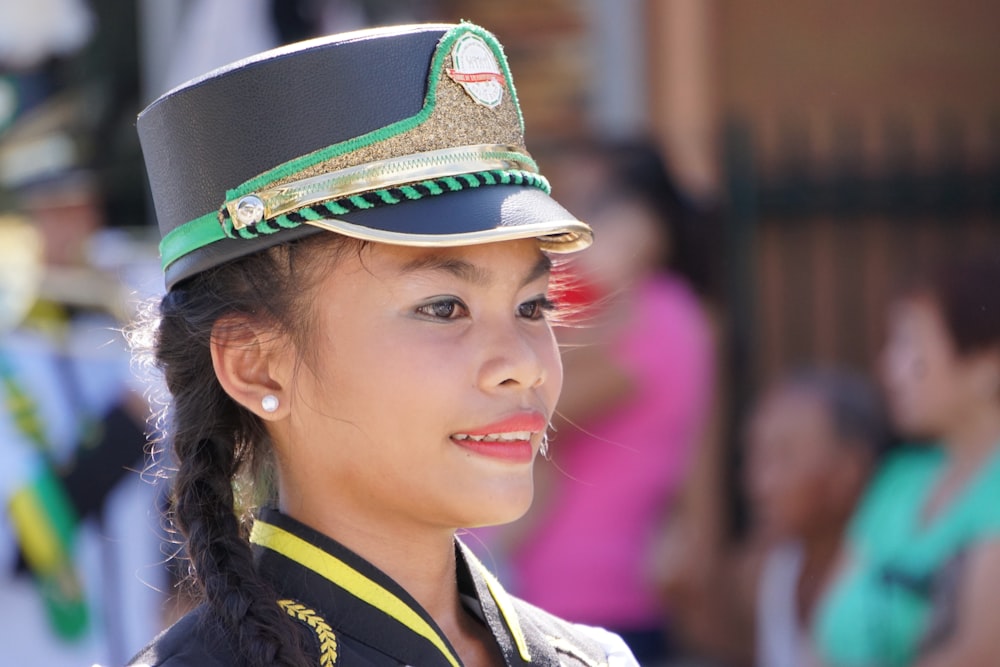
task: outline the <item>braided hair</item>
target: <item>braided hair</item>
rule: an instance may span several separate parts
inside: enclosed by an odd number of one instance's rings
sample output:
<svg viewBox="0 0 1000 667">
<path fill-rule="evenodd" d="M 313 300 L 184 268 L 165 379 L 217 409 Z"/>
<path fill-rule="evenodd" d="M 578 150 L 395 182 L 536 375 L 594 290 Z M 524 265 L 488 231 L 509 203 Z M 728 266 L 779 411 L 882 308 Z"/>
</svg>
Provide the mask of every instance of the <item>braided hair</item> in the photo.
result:
<svg viewBox="0 0 1000 667">
<path fill-rule="evenodd" d="M 171 290 L 161 301 L 158 320 L 143 324 L 152 334 L 152 353 L 172 398 L 168 431 L 176 470 L 173 485 L 171 522 L 183 536 L 193 578 L 211 618 L 248 665 L 309 665 L 293 620 L 278 606 L 275 590 L 254 569 L 248 539 L 249 511 L 274 497 L 267 480 L 274 466 L 270 440 L 261 419 L 227 395 L 213 371 L 210 348 L 213 333 L 236 315 L 288 335 L 300 350 L 306 350 L 311 321 L 308 295 L 323 270 L 322 260 L 334 261 L 342 249 L 358 243 L 335 234 L 319 234 L 229 262 L 196 275 Z"/>
</svg>

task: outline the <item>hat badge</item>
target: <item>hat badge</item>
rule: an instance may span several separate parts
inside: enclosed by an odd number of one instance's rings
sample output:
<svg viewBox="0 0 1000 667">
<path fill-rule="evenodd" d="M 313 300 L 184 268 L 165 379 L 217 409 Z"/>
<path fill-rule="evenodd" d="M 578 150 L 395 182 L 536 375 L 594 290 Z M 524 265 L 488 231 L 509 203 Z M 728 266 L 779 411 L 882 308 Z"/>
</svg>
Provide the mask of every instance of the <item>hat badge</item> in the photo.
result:
<svg viewBox="0 0 1000 667">
<path fill-rule="evenodd" d="M 453 67 L 446 70 L 447 75 L 454 81 L 462 85 L 471 98 L 479 104 L 492 108 L 496 107 L 501 103 L 506 82 L 494 53 L 482 38 L 473 34 L 467 34 L 456 42 L 452 52 Z"/>
<path fill-rule="evenodd" d="M 263 220 L 265 215 L 265 205 L 262 199 L 255 195 L 248 195 L 239 199 L 235 208 L 235 220 L 238 227 L 239 228 L 255 225 Z"/>
</svg>

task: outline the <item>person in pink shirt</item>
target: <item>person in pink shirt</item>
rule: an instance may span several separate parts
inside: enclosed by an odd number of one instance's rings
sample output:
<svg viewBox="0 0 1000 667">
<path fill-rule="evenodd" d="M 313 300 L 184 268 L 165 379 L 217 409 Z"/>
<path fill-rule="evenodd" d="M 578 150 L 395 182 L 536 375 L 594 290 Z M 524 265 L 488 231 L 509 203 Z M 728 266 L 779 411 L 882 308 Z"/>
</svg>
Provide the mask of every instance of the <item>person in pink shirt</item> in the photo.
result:
<svg viewBox="0 0 1000 667">
<path fill-rule="evenodd" d="M 537 500 L 509 554 L 511 582 L 525 599 L 578 622 L 600 623 L 622 634 L 642 665 L 653 664 L 668 657 L 663 608 L 651 582 L 651 560 L 655 536 L 685 477 L 710 408 L 714 370 L 714 337 L 710 319 L 695 285 L 703 286 L 705 264 L 699 262 L 689 234 L 697 217 L 672 184 L 659 154 L 649 144 L 605 145 L 573 161 L 578 189 L 588 194 L 578 213 L 591 223 L 603 242 L 569 266 L 570 308 L 580 311 L 573 324 L 559 331 L 566 377 L 551 446 L 551 464 L 536 470 Z M 685 261 L 694 268 L 682 274 Z"/>
</svg>

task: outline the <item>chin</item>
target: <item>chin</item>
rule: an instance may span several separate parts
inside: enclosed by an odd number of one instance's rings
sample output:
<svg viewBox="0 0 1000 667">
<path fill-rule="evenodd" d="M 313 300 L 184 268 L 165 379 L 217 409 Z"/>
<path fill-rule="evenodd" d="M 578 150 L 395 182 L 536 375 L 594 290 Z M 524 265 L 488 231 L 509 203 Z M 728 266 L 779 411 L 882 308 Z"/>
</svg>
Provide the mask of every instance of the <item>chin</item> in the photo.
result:
<svg viewBox="0 0 1000 667">
<path fill-rule="evenodd" d="M 533 491 L 530 487 L 526 489 L 506 489 L 499 493 L 495 492 L 484 495 L 469 503 L 467 507 L 469 511 L 466 515 L 466 520 L 461 526 L 469 528 L 475 528 L 502 525 L 514 522 L 524 516 L 530 508 L 533 497 Z"/>
<path fill-rule="evenodd" d="M 899 434 L 905 438 L 918 440 L 929 439 L 935 439 L 939 429 L 935 428 L 933 424 L 922 416 L 911 412 L 901 412 L 893 415 L 892 421 Z"/>
<path fill-rule="evenodd" d="M 934 423 L 936 419 L 931 415 L 931 411 L 924 408 L 919 402 L 899 400 L 889 405 L 889 416 L 895 428 L 905 436 L 914 437 L 926 437 L 929 433 L 934 431 Z"/>
<path fill-rule="evenodd" d="M 522 511 L 509 513 L 504 515 L 498 514 L 491 517 L 485 517 L 469 527 L 474 527 L 478 528 L 485 527 L 506 525 L 514 522 L 523 517 L 527 512 L 527 507 Z"/>
</svg>

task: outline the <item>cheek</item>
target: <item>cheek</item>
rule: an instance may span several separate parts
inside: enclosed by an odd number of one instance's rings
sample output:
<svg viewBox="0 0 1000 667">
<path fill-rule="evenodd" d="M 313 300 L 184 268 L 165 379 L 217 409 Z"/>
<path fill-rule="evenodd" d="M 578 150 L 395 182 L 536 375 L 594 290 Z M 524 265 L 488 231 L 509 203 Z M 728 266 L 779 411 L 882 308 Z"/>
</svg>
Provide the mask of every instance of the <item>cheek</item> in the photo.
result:
<svg viewBox="0 0 1000 667">
<path fill-rule="evenodd" d="M 799 534 L 809 526 L 815 515 L 815 506 L 814 497 L 817 491 L 799 479 L 789 479 L 777 489 L 768 504 L 771 527 L 781 534 L 790 535 Z"/>
<path fill-rule="evenodd" d="M 949 375 L 942 366 L 941 360 L 930 354 L 913 354 L 889 374 L 887 378 L 888 399 L 893 417 L 899 427 L 905 430 L 917 430 L 933 427 L 939 412 L 946 410 L 954 394 Z"/>
<path fill-rule="evenodd" d="M 888 398 L 901 406 L 919 398 L 922 386 L 927 384 L 928 366 L 926 358 L 923 353 L 912 345 L 889 344 L 883 353 L 880 366 L 882 381 L 888 393 Z"/>
<path fill-rule="evenodd" d="M 554 408 L 561 393 L 563 381 L 563 369 L 561 357 L 555 338 L 550 329 L 542 357 L 546 373 L 546 379 L 543 385 L 542 390 L 546 398 L 546 403 L 550 411 Z"/>
<path fill-rule="evenodd" d="M 813 512 L 814 498 L 818 490 L 816 485 L 821 482 L 802 470 L 788 468 L 775 472 L 766 487 L 761 490 L 763 503 L 772 518 L 780 523 L 782 528 L 795 529 L 807 521 Z"/>
<path fill-rule="evenodd" d="M 429 363 L 425 354 L 406 354 L 407 346 L 396 344 L 386 338 L 378 327 L 341 327 L 330 327 L 335 332 L 319 343 L 313 375 L 316 379 L 304 384 L 312 391 L 309 408 L 320 411 L 329 419 L 328 427 L 343 435 L 350 435 L 351 428 L 368 431 L 378 423 L 379 415 L 390 414 L 397 410 L 394 404 L 413 400 L 412 379 L 420 376 L 419 364 Z"/>
<path fill-rule="evenodd" d="M 794 472 L 789 474 L 777 485 L 774 499 L 776 505 L 780 506 L 785 514 L 797 514 L 802 507 L 803 501 L 807 499 L 809 484 L 804 475 L 799 472 Z"/>
<path fill-rule="evenodd" d="M 775 513 L 780 511 L 787 504 L 786 499 L 789 492 L 789 482 L 786 471 L 783 467 L 771 462 L 769 463 L 756 463 L 751 465 L 746 473 L 747 485 L 747 491 L 757 511 L 762 513 L 772 518 Z"/>
</svg>

